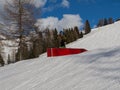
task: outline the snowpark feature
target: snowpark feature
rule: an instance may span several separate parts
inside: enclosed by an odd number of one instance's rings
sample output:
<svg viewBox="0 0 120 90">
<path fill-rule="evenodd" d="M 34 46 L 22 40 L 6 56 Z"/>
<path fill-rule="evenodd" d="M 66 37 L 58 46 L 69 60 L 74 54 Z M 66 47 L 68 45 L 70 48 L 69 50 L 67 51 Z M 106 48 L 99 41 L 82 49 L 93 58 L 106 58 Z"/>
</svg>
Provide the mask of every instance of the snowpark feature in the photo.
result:
<svg viewBox="0 0 120 90">
<path fill-rule="evenodd" d="M 119 90 L 120 88 L 120 29 L 120 22 L 116 22 L 116 23 L 99 28 L 97 28 L 89 34 L 85 36 L 85 37 L 74 42 L 66 46 L 68 47 L 81 48 L 86 48 L 90 51 L 80 54 L 72 55 L 57 57 L 53 57 L 47 58 L 47 54 L 46 53 L 42 55 L 38 58 L 29 60 L 21 61 L 14 64 L 7 65 L 3 67 L 0 68 L 0 90 Z"/>
<path fill-rule="evenodd" d="M 78 48 L 48 48 L 47 51 L 47 55 L 48 57 L 61 56 L 75 54 L 82 53 L 88 50 L 81 48 L 82 49 Z"/>
</svg>

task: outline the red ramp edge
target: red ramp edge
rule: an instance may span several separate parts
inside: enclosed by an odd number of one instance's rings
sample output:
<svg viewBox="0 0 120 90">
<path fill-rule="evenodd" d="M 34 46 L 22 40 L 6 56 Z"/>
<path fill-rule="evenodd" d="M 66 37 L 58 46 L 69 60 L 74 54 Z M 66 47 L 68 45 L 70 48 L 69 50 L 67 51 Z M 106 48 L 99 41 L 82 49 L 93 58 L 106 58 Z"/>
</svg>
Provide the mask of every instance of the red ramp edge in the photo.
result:
<svg viewBox="0 0 120 90">
<path fill-rule="evenodd" d="M 75 48 L 48 48 L 47 51 L 47 56 L 49 57 L 58 56 L 69 55 L 73 54 L 77 54 L 87 51 L 86 49 L 80 48 L 81 49 Z"/>
</svg>

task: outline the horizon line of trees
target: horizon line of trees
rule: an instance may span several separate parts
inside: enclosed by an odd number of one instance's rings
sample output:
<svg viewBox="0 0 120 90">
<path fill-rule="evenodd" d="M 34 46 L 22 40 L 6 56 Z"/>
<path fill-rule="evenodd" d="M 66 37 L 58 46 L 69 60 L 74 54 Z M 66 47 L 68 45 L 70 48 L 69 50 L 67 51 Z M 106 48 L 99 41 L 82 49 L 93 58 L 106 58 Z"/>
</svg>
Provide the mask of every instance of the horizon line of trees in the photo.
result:
<svg viewBox="0 0 120 90">
<path fill-rule="evenodd" d="M 32 36 L 28 42 L 32 43 L 30 44 L 28 44 L 25 42 L 22 43 L 23 47 L 21 49 L 22 53 L 21 58 L 23 60 L 33 58 L 39 57 L 39 55 L 47 51 L 47 48 L 59 48 L 60 46 L 60 42 L 63 38 L 65 40 L 66 44 L 67 44 L 76 40 L 83 37 L 83 33 L 81 31 L 80 33 L 78 27 L 73 27 L 75 28 L 63 29 L 63 31 L 58 32 L 58 30 L 56 29 L 52 30 L 48 29 L 48 28 L 43 31 L 44 32 L 40 31 L 37 34 L 37 36 Z M 18 48 L 18 52 L 16 54 L 16 61 L 20 61 L 19 50 Z"/>
<path fill-rule="evenodd" d="M 98 27 L 104 26 L 107 25 L 114 23 L 114 21 L 112 17 L 108 18 L 107 20 L 107 18 L 99 19 L 97 26 Z"/>
<path fill-rule="evenodd" d="M 32 44 L 27 44 L 25 41 L 21 44 L 23 45 L 21 49 L 22 54 L 21 56 L 21 60 L 23 60 L 33 58 L 39 57 L 39 55 L 47 51 L 47 48 L 56 48 L 54 47 L 58 48 L 60 47 L 60 43 L 63 38 L 66 43 L 67 44 L 77 40 L 78 39 L 83 38 L 83 36 L 91 32 L 91 28 L 88 20 L 86 20 L 84 27 L 84 32 L 79 30 L 80 29 L 76 26 L 72 28 L 64 29 L 62 31 L 58 32 L 58 30 L 56 28 L 52 30 L 51 30 L 48 28 L 47 28 L 43 31 L 39 31 L 39 30 L 38 26 L 37 28 L 36 26 L 36 31 L 38 31 L 36 34 L 38 35 L 36 36 L 37 35 L 33 36 L 35 35 L 31 36 L 31 37 L 29 41 Z M 18 48 L 18 52 L 16 54 L 16 61 L 20 61 L 20 52 Z M 29 50 L 28 48 L 29 46 Z"/>
<path fill-rule="evenodd" d="M 36 35 L 31 35 L 29 40 L 25 40 L 26 36 L 25 37 L 23 33 L 19 35 L 23 37 L 20 37 L 20 43 L 19 41 L 18 51 L 15 56 L 15 58 L 16 58 L 14 62 L 18 62 L 17 61 L 29 59 L 39 57 L 39 55 L 45 52 L 46 52 L 47 48 L 57 47 L 58 49 L 60 46 L 60 40 L 63 39 L 66 41 L 66 44 L 70 43 L 77 40 L 77 39 L 81 38 L 85 35 L 91 32 L 91 28 L 90 24 L 88 20 L 86 20 L 84 24 L 83 31 L 80 31 L 78 27 L 76 26 L 73 28 L 63 29 L 63 31 L 58 32 L 58 30 L 56 29 L 51 30 L 48 28 L 47 28 L 43 31 L 39 31 L 38 27 L 36 26 L 34 26 L 34 28 Z M 97 27 L 99 27 L 114 23 L 114 22 L 113 18 L 107 18 L 109 19 L 103 18 L 105 19 L 100 19 L 98 22 Z M 0 62 L 1 66 L 4 66 L 5 63 L 0 53 Z M 12 63 L 13 61 L 12 62 L 9 54 L 8 56 L 8 64 Z"/>
</svg>

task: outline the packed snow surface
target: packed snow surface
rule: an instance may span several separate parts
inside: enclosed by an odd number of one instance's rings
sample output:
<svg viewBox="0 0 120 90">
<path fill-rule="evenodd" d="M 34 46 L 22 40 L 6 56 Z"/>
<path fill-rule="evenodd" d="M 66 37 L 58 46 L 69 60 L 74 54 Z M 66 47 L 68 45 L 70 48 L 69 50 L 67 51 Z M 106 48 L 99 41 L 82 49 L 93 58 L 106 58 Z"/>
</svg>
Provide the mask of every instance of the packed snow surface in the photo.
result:
<svg viewBox="0 0 120 90">
<path fill-rule="evenodd" d="M 97 28 L 87 35 L 82 39 L 77 40 L 77 41 L 67 45 L 67 47 L 82 48 L 80 47 L 90 50 L 86 52 L 81 54 L 63 56 L 59 57 L 51 57 L 47 58 L 46 53 L 40 56 L 39 58 L 23 61 L 18 62 L 14 64 L 7 65 L 3 67 L 0 68 L 0 90 L 120 90 L 120 29 L 120 22 L 116 22 L 116 23 L 104 27 L 98 28 Z"/>
<path fill-rule="evenodd" d="M 84 37 L 83 39 L 79 39 L 79 40 L 67 46 L 69 47 L 73 47 L 74 49 L 74 47 L 78 48 L 76 47 L 81 48 L 85 48 L 89 50 L 97 49 L 102 48 L 106 48 L 111 47 L 120 46 L 120 21 L 118 22 L 117 22 L 113 24 L 108 25 L 103 27 L 100 27 L 95 29 L 94 28 L 92 32 L 85 36 Z"/>
</svg>

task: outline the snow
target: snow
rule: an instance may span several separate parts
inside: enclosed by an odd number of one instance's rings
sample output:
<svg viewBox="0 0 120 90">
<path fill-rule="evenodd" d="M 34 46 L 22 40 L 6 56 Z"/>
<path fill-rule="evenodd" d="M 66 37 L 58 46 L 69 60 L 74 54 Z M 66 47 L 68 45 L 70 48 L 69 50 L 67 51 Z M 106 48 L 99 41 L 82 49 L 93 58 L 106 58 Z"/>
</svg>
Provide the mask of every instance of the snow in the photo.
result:
<svg viewBox="0 0 120 90">
<path fill-rule="evenodd" d="M 81 46 L 81 48 L 85 48 L 89 50 L 97 49 L 102 48 L 106 48 L 110 47 L 119 46 L 120 44 L 120 36 L 119 38 L 120 34 L 120 30 L 119 32 L 120 26 L 120 22 L 115 22 L 117 23 L 113 24 L 102 27 L 97 28 L 93 30 L 94 31 L 90 33 L 90 34 L 86 36 L 82 39 L 80 39 L 75 43 L 70 44 L 70 46 L 68 45 L 67 47 L 74 47 L 78 48 L 76 47 L 80 48 Z"/>
<path fill-rule="evenodd" d="M 2 35 L 0 35 L 0 39 L 6 39 L 6 37 Z"/>
<path fill-rule="evenodd" d="M 10 55 L 10 60 L 14 62 L 15 60 L 15 54 L 17 51 L 18 47 L 18 43 L 16 43 L 16 40 L 2 40 L 1 43 L 1 53 L 3 58 L 5 62 L 6 65 L 8 60 L 8 55 Z"/>
<path fill-rule="evenodd" d="M 47 57 L 46 53 L 42 55 L 41 54 L 39 58 L 28 60 L 22 61 L 2 67 L 0 69 L 0 90 L 119 90 L 120 88 L 120 45 L 119 36 L 120 32 L 119 30 L 120 26 L 120 22 L 116 22 L 116 23 L 103 27 L 94 30 L 88 35 L 87 35 L 82 39 L 80 39 L 66 46 L 69 47 L 79 48 L 83 47 L 89 50 L 87 52 L 80 54 L 63 56 L 59 57 Z"/>
</svg>

